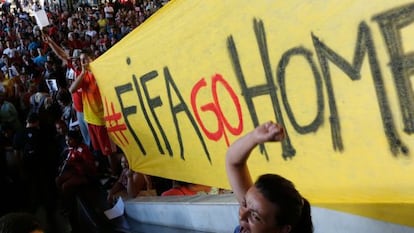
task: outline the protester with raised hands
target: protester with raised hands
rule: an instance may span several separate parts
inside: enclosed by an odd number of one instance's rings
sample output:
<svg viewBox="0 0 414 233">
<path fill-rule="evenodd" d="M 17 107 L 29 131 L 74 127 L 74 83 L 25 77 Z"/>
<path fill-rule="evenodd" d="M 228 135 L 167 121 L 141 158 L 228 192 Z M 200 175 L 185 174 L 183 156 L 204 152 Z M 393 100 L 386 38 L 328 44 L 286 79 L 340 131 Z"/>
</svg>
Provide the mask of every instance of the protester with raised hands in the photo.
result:
<svg viewBox="0 0 414 233">
<path fill-rule="evenodd" d="M 310 205 L 308 201 L 300 195 L 292 182 L 279 175 L 273 174 L 265 174 L 260 176 L 255 183 L 253 183 L 247 164 L 248 159 L 253 149 L 261 143 L 276 142 L 283 140 L 284 136 L 284 130 L 282 126 L 272 122 L 268 122 L 259 126 L 234 142 L 228 149 L 226 159 L 226 167 L 228 178 L 235 196 L 240 204 L 239 215 L 240 225 L 235 229 L 234 233 L 245 233 L 249 232 L 256 233 L 309 233 L 313 232 L 313 227 L 310 212 Z"/>
</svg>

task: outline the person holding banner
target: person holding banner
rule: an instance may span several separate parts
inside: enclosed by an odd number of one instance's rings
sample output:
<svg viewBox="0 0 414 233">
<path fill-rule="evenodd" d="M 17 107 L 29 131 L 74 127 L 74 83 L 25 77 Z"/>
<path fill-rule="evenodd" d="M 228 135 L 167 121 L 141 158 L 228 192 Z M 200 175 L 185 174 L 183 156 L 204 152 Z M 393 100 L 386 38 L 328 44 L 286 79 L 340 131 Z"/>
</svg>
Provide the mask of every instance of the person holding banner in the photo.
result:
<svg viewBox="0 0 414 233">
<path fill-rule="evenodd" d="M 101 96 L 98 85 L 92 72 L 89 67 L 89 63 L 91 62 L 91 57 L 84 52 L 82 52 L 80 56 L 81 67 L 81 73 L 76 78 L 70 86 L 69 91 L 73 93 L 80 89 L 82 90 L 82 100 L 84 116 L 84 120 L 87 122 L 88 130 L 93 149 L 100 152 L 105 156 L 107 156 L 112 176 L 117 176 L 118 172 L 117 159 L 115 155 L 116 147 L 109 137 L 105 124 L 104 113 L 104 109 Z"/>
<path fill-rule="evenodd" d="M 229 181 L 233 191 L 240 205 L 239 214 L 240 225 L 235 229 L 235 233 L 255 232 L 271 233 L 309 233 L 313 232 L 313 226 L 310 213 L 310 205 L 308 201 L 300 195 L 292 182 L 276 174 L 265 174 L 260 176 L 254 184 L 247 165 L 247 161 L 252 151 L 257 145 L 267 142 L 275 142 L 283 140 L 284 136 L 284 129 L 278 124 L 268 122 L 259 126 L 234 142 L 228 149 L 226 157 L 226 169 Z"/>
</svg>

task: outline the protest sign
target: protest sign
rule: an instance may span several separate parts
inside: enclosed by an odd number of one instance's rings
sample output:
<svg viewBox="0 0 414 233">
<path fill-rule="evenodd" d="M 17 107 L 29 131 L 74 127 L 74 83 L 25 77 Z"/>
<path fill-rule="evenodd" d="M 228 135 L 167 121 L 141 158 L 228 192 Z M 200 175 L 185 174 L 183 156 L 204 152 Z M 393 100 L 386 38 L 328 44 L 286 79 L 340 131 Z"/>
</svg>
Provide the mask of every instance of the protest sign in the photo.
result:
<svg viewBox="0 0 414 233">
<path fill-rule="evenodd" d="M 414 226 L 414 166 L 413 162 L 414 138 L 413 52 L 414 48 L 414 3 L 407 1 L 305 1 L 301 0 L 283 1 L 188 1 L 179 0 L 171 2 L 91 64 L 103 96 L 106 123 L 111 136 L 126 154 L 133 169 L 148 174 L 225 188 L 229 188 L 224 165 L 226 150 L 232 142 L 258 125 L 270 120 L 283 124 L 288 135 L 283 142 L 263 145 L 254 150 L 248 164 L 254 177 L 264 173 L 278 173 L 293 181 L 304 196 L 314 204 L 392 222 Z"/>
</svg>

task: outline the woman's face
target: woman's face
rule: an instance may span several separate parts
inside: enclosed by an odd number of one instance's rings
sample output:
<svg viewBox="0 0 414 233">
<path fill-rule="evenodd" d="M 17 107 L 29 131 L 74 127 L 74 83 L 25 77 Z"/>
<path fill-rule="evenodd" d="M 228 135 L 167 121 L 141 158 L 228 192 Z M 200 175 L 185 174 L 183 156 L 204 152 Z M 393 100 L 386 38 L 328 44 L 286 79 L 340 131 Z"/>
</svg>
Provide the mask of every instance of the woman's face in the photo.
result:
<svg viewBox="0 0 414 233">
<path fill-rule="evenodd" d="M 252 186 L 248 191 L 245 196 L 244 202 L 240 204 L 239 214 L 241 231 L 239 232 L 246 233 L 276 233 L 283 232 L 277 225 L 275 221 L 275 216 L 277 207 L 274 204 L 267 200 L 255 186 Z"/>
</svg>

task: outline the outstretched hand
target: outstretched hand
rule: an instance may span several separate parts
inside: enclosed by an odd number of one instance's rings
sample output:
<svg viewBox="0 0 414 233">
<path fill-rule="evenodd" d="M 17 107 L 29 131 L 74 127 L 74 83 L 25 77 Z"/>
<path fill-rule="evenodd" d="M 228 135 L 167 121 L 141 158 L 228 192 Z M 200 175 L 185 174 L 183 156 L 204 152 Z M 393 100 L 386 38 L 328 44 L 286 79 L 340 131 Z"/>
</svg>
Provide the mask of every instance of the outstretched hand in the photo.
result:
<svg viewBox="0 0 414 233">
<path fill-rule="evenodd" d="M 285 136 L 284 128 L 279 124 L 269 121 L 267 122 L 256 127 L 256 128 L 245 135 L 239 138 L 229 146 L 226 156 L 226 169 L 230 185 L 237 199 L 241 204 L 245 203 L 246 194 L 253 184 L 253 182 L 247 165 L 247 161 L 250 156 L 253 149 L 258 145 L 267 142 L 274 142 L 283 140 Z"/>
<path fill-rule="evenodd" d="M 265 142 L 280 141 L 284 139 L 285 135 L 283 127 L 280 124 L 269 121 L 257 127 L 256 128 L 253 132 L 255 138 L 259 144 Z"/>
<path fill-rule="evenodd" d="M 42 33 L 42 38 L 44 43 L 49 43 L 50 39 L 51 39 L 50 36 L 44 33 Z"/>
</svg>

